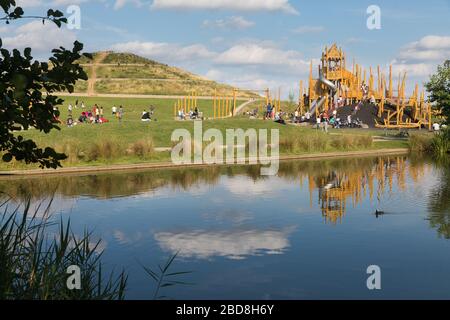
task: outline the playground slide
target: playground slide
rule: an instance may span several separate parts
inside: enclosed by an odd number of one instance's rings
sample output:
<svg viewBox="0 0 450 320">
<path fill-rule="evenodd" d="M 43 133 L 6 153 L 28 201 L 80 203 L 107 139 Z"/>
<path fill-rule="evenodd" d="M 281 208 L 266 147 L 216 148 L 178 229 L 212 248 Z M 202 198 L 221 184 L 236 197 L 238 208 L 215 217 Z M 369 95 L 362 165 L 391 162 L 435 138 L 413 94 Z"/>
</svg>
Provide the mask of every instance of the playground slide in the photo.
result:
<svg viewBox="0 0 450 320">
<path fill-rule="evenodd" d="M 337 91 L 337 87 L 330 81 L 324 77 L 322 73 L 320 73 L 319 78 L 319 80 L 335 92 Z"/>
<path fill-rule="evenodd" d="M 317 100 L 313 102 L 311 107 L 310 112 L 312 114 L 314 113 L 316 109 L 322 107 L 323 104 L 325 103 L 326 97 L 323 97 L 319 100 Z"/>
</svg>

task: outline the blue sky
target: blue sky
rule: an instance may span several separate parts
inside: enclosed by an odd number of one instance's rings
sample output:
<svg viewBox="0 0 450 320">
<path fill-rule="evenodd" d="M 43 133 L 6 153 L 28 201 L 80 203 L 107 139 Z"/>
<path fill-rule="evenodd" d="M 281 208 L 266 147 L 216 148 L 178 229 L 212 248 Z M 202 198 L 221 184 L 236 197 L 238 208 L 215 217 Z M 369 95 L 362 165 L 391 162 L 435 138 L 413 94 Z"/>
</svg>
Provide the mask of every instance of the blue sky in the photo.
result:
<svg viewBox="0 0 450 320">
<path fill-rule="evenodd" d="M 285 96 L 291 90 L 295 90 L 300 79 L 306 80 L 311 59 L 318 60 L 324 47 L 335 42 L 342 46 L 350 62 L 354 57 L 357 62 L 367 67 L 379 65 L 386 68 L 392 62 L 395 72 L 408 71 L 409 83 L 425 81 L 437 65 L 450 57 L 450 0 L 410 1 L 361 0 L 331 1 L 261 0 L 45 0 L 17 0 L 29 14 L 42 13 L 48 8 L 58 8 L 64 11 L 71 5 L 78 5 L 81 10 L 81 30 L 58 29 L 53 26 L 27 21 L 0 26 L 0 35 L 6 48 L 32 46 L 36 57 L 47 57 L 52 47 L 63 45 L 68 47 L 76 39 L 84 43 L 87 51 L 110 50 L 132 52 L 162 62 L 181 67 L 199 75 L 245 88 L 257 89 L 281 87 Z M 368 6 L 374 4 L 381 8 L 381 30 L 369 30 L 366 25 Z"/>
</svg>

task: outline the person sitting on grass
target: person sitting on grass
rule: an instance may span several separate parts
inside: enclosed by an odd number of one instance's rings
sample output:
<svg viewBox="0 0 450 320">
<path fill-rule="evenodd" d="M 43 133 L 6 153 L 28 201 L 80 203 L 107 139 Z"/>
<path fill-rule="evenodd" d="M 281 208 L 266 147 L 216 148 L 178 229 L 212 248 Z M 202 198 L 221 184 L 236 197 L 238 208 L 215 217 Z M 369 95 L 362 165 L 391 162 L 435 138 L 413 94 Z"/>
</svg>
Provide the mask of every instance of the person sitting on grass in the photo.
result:
<svg viewBox="0 0 450 320">
<path fill-rule="evenodd" d="M 280 112 L 276 113 L 274 118 L 276 123 L 283 124 L 281 125 L 286 125 L 286 123 L 284 119 L 282 118 L 282 114 L 283 113 Z"/>
<path fill-rule="evenodd" d="M 66 123 L 68 127 L 73 127 L 74 123 L 73 119 L 71 115 L 70 114 L 66 122 Z"/>
<path fill-rule="evenodd" d="M 87 117 L 86 112 L 83 111 L 80 116 L 78 120 L 80 123 L 84 123 L 87 122 Z"/>
<path fill-rule="evenodd" d="M 143 110 L 141 118 L 142 123 L 143 122 L 150 122 L 151 120 L 151 118 L 150 113 L 144 110 Z"/>
<path fill-rule="evenodd" d="M 185 120 L 185 115 L 183 110 L 181 108 L 178 113 L 178 116 L 180 120 Z"/>
<path fill-rule="evenodd" d="M 100 124 L 107 123 L 110 121 L 108 120 L 102 116 L 101 118 L 100 116 L 99 122 Z"/>
</svg>

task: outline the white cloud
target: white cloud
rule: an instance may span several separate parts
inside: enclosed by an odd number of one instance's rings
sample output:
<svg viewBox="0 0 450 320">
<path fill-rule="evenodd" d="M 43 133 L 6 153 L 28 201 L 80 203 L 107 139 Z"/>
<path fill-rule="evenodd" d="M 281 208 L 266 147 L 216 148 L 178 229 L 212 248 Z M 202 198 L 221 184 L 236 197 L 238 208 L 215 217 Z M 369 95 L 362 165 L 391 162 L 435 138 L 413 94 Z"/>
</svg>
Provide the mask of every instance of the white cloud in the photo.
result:
<svg viewBox="0 0 450 320">
<path fill-rule="evenodd" d="M 289 0 L 248 0 L 244 1 L 240 0 L 154 0 L 151 7 L 154 9 L 203 9 L 216 10 L 221 9 L 243 11 L 280 11 L 292 14 L 298 14 L 298 12 L 289 2 Z"/>
<path fill-rule="evenodd" d="M 16 5 L 21 7 L 24 8 L 34 7 L 38 7 L 44 4 L 42 0 L 17 0 L 16 3 Z"/>
<path fill-rule="evenodd" d="M 211 58 L 216 54 L 208 50 L 206 46 L 199 44 L 195 44 L 187 46 L 181 46 L 176 44 L 134 41 L 134 42 L 119 43 L 112 46 L 111 49 L 115 51 L 126 52 L 130 52 L 149 58 L 163 62 L 169 63 L 170 62 L 178 62 L 188 61 Z"/>
<path fill-rule="evenodd" d="M 237 66 L 241 65 L 254 66 L 262 66 L 271 67 L 273 71 L 277 71 L 285 73 L 304 73 L 309 70 L 309 62 L 302 59 L 302 55 L 297 51 L 289 50 L 285 51 L 269 45 L 259 44 L 238 44 L 217 56 L 214 61 L 216 64 L 223 65 L 233 65 Z"/>
<path fill-rule="evenodd" d="M 443 61 L 450 57 L 450 36 L 438 36 L 430 35 L 425 37 L 424 37 L 418 41 L 409 44 L 403 48 L 399 56 L 400 59 L 405 59 L 423 61 Z"/>
<path fill-rule="evenodd" d="M 426 80 L 436 69 L 437 65 L 450 58 L 450 36 L 443 36 L 429 35 L 410 43 L 402 47 L 397 57 L 392 62 L 394 74 L 402 73 L 406 72 L 410 82 L 414 80 L 421 82 Z"/>
<path fill-rule="evenodd" d="M 203 24 L 204 27 L 212 27 L 224 29 L 242 29 L 249 28 L 255 25 L 255 23 L 251 21 L 246 20 L 244 17 L 240 16 L 234 16 L 224 19 L 218 19 L 213 21 L 207 20 L 204 21 Z"/>
<path fill-rule="evenodd" d="M 408 76 L 419 77 L 426 77 L 433 73 L 434 69 L 434 65 L 429 63 L 408 63 L 394 60 L 392 64 L 393 68 L 393 74 L 396 75 L 406 72 Z"/>
<path fill-rule="evenodd" d="M 137 7 L 141 7 L 145 4 L 140 0 L 116 0 L 114 5 L 114 9 L 116 10 L 120 9 L 126 5 L 126 4 L 130 3 L 136 6 Z"/>
<path fill-rule="evenodd" d="M 315 33 L 323 32 L 326 29 L 322 26 L 301 26 L 291 31 L 294 33 L 300 34 Z"/>
<path fill-rule="evenodd" d="M 261 41 L 253 43 L 236 44 L 220 52 L 216 52 L 201 44 L 196 44 L 184 46 L 179 44 L 150 42 L 141 42 L 135 41 L 115 44 L 109 48 L 114 51 L 134 53 L 161 62 L 175 65 L 204 76 L 209 79 L 239 87 L 252 90 L 262 90 L 266 88 L 273 90 L 280 88 L 284 98 L 292 90 L 296 91 L 299 78 L 306 77 L 309 71 L 309 61 L 303 59 L 301 52 L 290 50 L 283 50 L 270 41 Z"/>
<path fill-rule="evenodd" d="M 12 49 L 12 48 L 23 49 L 30 46 L 33 50 L 33 53 L 38 55 L 43 53 L 48 54 L 54 48 L 61 46 L 68 48 L 72 48 L 73 43 L 76 39 L 75 33 L 65 28 L 59 28 L 53 23 L 48 22 L 44 24 L 40 21 L 33 21 L 14 29 L 9 29 L 5 36 L 2 37 L 3 45 L 5 48 Z"/>
</svg>

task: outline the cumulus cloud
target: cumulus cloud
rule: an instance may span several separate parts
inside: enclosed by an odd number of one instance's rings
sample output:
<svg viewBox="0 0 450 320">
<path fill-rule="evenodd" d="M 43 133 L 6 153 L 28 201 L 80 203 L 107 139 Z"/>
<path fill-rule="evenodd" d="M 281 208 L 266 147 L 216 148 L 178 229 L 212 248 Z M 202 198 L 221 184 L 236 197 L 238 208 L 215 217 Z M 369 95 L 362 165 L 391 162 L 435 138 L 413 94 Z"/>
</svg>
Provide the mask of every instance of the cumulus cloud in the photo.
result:
<svg viewBox="0 0 450 320">
<path fill-rule="evenodd" d="M 22 8 L 37 7 L 43 5 L 43 1 L 41 0 L 17 0 L 16 3 L 16 5 L 22 7 Z"/>
<path fill-rule="evenodd" d="M 262 41 L 251 43 L 245 43 L 233 45 L 218 52 L 213 51 L 203 44 L 182 45 L 173 43 L 143 42 L 135 41 L 115 44 L 109 48 L 114 51 L 130 52 L 165 63 L 177 65 L 204 76 L 209 79 L 246 89 L 257 90 L 268 88 L 276 90 L 280 87 L 284 96 L 297 87 L 298 79 L 307 75 L 309 71 L 309 61 L 303 59 L 300 52 L 292 50 L 285 50 L 268 41 Z"/>
<path fill-rule="evenodd" d="M 5 31 L 6 36 L 2 35 L 3 46 L 10 49 L 14 48 L 21 49 L 28 47 L 32 48 L 34 54 L 47 54 L 54 48 L 61 46 L 68 48 L 72 47 L 73 43 L 76 39 L 75 33 L 65 28 L 58 28 L 54 23 L 46 23 L 44 24 L 40 21 L 33 21 L 14 29 L 11 27 L 6 33 Z"/>
<path fill-rule="evenodd" d="M 443 36 L 429 35 L 410 43 L 402 47 L 397 57 L 392 62 L 394 73 L 395 74 L 406 72 L 414 80 L 424 81 L 428 76 L 434 72 L 437 66 L 450 57 L 450 36 Z"/>
<path fill-rule="evenodd" d="M 286 73 L 305 73 L 309 68 L 309 62 L 302 59 L 302 55 L 297 51 L 289 50 L 285 51 L 275 47 L 258 44 L 239 44 L 232 47 L 219 55 L 215 58 L 214 62 L 220 65 L 233 65 L 237 66 L 241 65 L 254 66 L 261 66 L 272 67 L 272 71 L 278 71 Z"/>
<path fill-rule="evenodd" d="M 114 9 L 116 10 L 120 9 L 125 6 L 125 5 L 129 3 L 132 4 L 137 7 L 141 7 L 145 4 L 140 0 L 116 0 L 114 5 Z"/>
<path fill-rule="evenodd" d="M 157 9 L 201 9 L 218 10 L 223 9 L 227 10 L 248 11 L 280 11 L 291 14 L 298 14 L 298 12 L 289 2 L 289 0 L 248 0 L 244 1 L 238 0 L 154 0 L 150 8 Z"/>
<path fill-rule="evenodd" d="M 134 42 L 119 43 L 111 46 L 111 49 L 115 51 L 126 52 L 131 52 L 145 57 L 164 62 L 181 62 L 188 61 L 211 58 L 216 54 L 211 51 L 205 46 L 200 44 L 196 44 L 185 46 L 167 43 L 147 42 L 132 41 Z"/>
<path fill-rule="evenodd" d="M 404 73 L 406 72 L 409 76 L 418 77 L 426 77 L 431 74 L 434 70 L 435 68 L 433 64 L 427 63 L 411 63 L 401 62 L 394 60 L 392 64 L 393 66 L 393 71 L 394 75 L 396 75 L 400 73 Z"/>
<path fill-rule="evenodd" d="M 249 28 L 255 25 L 255 23 L 251 21 L 245 19 L 244 17 L 240 16 L 234 16 L 224 19 L 219 19 L 211 21 L 212 20 L 206 20 L 203 22 L 203 26 L 206 27 L 210 27 L 224 29 L 244 29 Z"/>
<path fill-rule="evenodd" d="M 421 61 L 425 60 L 428 61 L 444 60 L 450 57 L 450 36 L 440 36 L 430 35 L 425 37 L 424 37 L 418 41 L 409 44 L 403 48 L 399 56 L 400 59 L 418 60 Z"/>
</svg>

